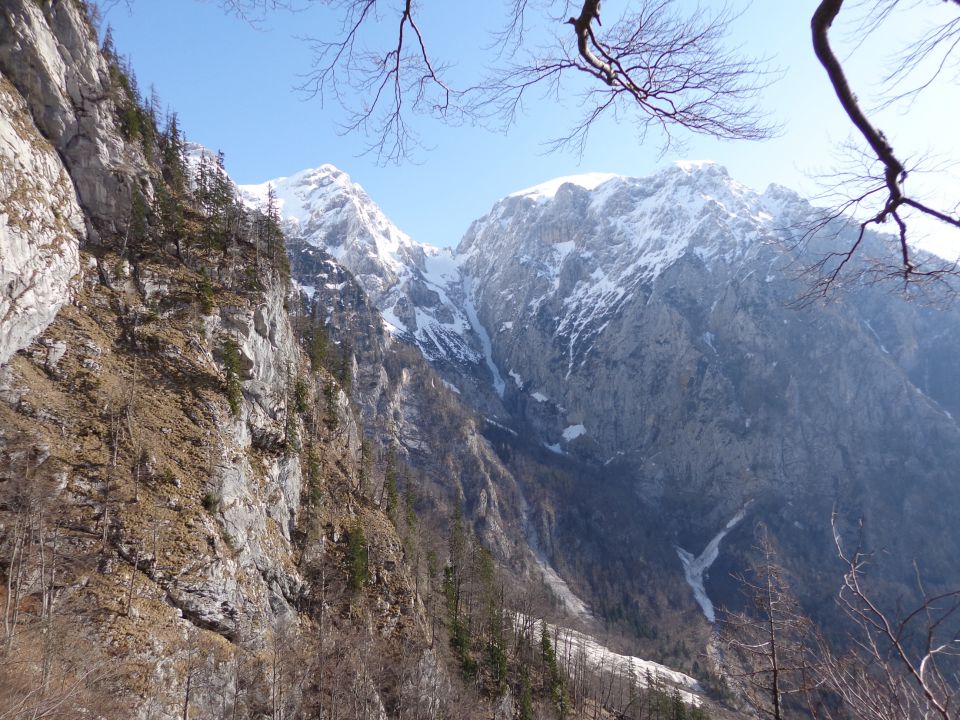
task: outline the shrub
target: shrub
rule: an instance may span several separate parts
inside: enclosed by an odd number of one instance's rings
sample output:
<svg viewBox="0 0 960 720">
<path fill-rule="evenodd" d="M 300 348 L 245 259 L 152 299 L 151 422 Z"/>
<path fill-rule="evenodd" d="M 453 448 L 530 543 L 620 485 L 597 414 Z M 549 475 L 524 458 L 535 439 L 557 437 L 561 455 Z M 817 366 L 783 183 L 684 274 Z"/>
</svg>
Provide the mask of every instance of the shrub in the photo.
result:
<svg viewBox="0 0 960 720">
<path fill-rule="evenodd" d="M 202 501 L 203 506 L 209 513 L 214 513 L 219 510 L 222 499 L 220 495 L 213 492 L 208 492 L 203 496 Z"/>
</svg>

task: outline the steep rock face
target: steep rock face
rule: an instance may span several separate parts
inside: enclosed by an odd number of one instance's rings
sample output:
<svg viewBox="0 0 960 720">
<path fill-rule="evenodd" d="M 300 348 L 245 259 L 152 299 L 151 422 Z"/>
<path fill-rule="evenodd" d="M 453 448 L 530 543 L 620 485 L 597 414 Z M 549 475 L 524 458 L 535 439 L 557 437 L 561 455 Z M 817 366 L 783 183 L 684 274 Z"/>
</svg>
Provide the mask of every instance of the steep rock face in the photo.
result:
<svg viewBox="0 0 960 720">
<path fill-rule="evenodd" d="M 21 684 L 42 666 L 109 676 L 111 704 L 88 713 L 115 717 L 220 716 L 228 697 L 236 717 L 262 717 L 273 692 L 261 667 L 266 647 L 282 650 L 286 678 L 282 714 L 303 716 L 326 688 L 303 690 L 316 658 L 330 663 L 345 637 L 364 632 L 368 647 L 409 646 L 412 658 L 425 649 L 423 613 L 396 529 L 377 504 L 357 491 L 361 424 L 350 399 L 329 372 L 309 372 L 287 309 L 289 286 L 282 257 L 262 258 L 248 236 L 227 236 L 216 249 L 201 239 L 210 219 L 187 194 L 175 200 L 192 224 L 175 243 L 189 252 L 174 253 L 146 221 L 132 234 L 130 192 L 136 185 L 148 199 L 161 172 L 143 159 L 147 141 L 127 142 L 116 121 L 109 74 L 79 2 L 40 3 L 12 1 L 0 8 L 0 358 L 0 518 L 4 606 L 12 610 L 14 671 L 0 663 L 0 684 Z M 370 577 L 356 592 L 347 587 L 346 540 L 359 527 L 364 528 Z M 361 661 L 341 657 L 329 675 L 345 685 L 363 678 L 365 701 L 384 707 L 383 687 L 362 675 Z M 80 249 L 84 215 L 99 235 Z M 77 714 L 88 714 L 87 696 L 81 693 L 69 703 Z M 56 583 L 48 571 L 36 558 L 55 558 Z M 325 393 L 324 411 L 332 430 L 315 418 Z M 16 616 L 21 606 L 46 612 Z M 44 642 L 56 622 L 56 644 Z M 81 265 L 86 272 L 69 286 Z"/>
<path fill-rule="evenodd" d="M 520 571 L 526 568 L 532 558 L 525 556 L 524 523 L 516 481 L 481 435 L 480 420 L 461 403 L 458 389 L 444 382 L 412 346 L 390 334 L 358 280 L 327 252 L 298 236 L 288 240 L 292 274 L 304 293 L 307 315 L 312 315 L 326 328 L 333 346 L 329 353 L 349 352 L 352 371 L 351 392 L 369 429 L 394 443 L 402 459 L 422 475 L 419 492 L 438 499 L 437 511 L 447 515 L 454 506 L 462 505 L 488 547 Z"/>
<path fill-rule="evenodd" d="M 6 110 L 0 116 L 0 365 L 6 364 L 14 352 L 26 346 L 49 324 L 68 297 L 71 279 L 79 272 L 79 245 L 83 230 L 83 219 L 72 183 L 58 156 L 37 130 L 22 97 L 4 76 L 0 74 L 0 106 Z"/>
<path fill-rule="evenodd" d="M 146 167 L 139 149 L 124 143 L 115 115 L 109 67 L 99 52 L 98 40 L 86 18 L 83 4 L 75 2 L 38 3 L 31 0 L 8 0 L 0 11 L 0 69 L 26 100 L 34 123 L 59 153 L 71 176 L 81 205 L 87 213 L 91 239 L 96 240 L 101 231 L 110 234 L 125 226 L 133 186 L 139 185 L 147 194 Z"/>
</svg>

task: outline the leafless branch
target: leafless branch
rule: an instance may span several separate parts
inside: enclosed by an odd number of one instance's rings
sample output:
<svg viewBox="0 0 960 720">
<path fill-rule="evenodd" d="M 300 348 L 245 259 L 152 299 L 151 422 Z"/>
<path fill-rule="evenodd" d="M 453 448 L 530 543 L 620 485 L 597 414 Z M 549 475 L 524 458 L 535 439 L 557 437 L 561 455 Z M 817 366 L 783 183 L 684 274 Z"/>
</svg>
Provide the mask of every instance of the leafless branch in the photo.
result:
<svg viewBox="0 0 960 720">
<path fill-rule="evenodd" d="M 862 208 L 868 208 L 886 192 L 886 186 L 871 176 L 839 171 L 824 180 L 827 184 L 821 198 L 829 198 L 831 203 L 816 211 L 812 221 L 807 218 L 799 225 L 781 229 L 790 239 L 801 269 L 797 276 L 805 290 L 793 304 L 799 308 L 828 299 L 838 288 L 897 282 L 907 299 L 937 305 L 953 300 L 957 296 L 960 267 L 957 260 L 949 261 L 927 252 L 912 249 L 909 260 L 912 264 L 911 272 L 904 275 L 902 263 L 902 244 L 907 225 L 902 218 L 896 223 L 898 235 L 872 233 L 872 218 L 861 222 Z M 896 249 L 895 253 L 889 252 L 892 244 Z"/>
<path fill-rule="evenodd" d="M 870 121 L 850 86 L 842 65 L 830 44 L 829 31 L 844 5 L 844 0 L 821 0 L 811 20 L 812 35 L 814 51 L 824 69 L 843 109 L 876 160 L 875 166 L 860 179 L 868 181 L 866 191 L 852 193 L 841 207 L 844 211 L 861 207 L 868 200 L 877 200 L 870 213 L 860 224 L 856 242 L 846 251 L 831 254 L 825 261 L 831 269 L 824 274 L 820 289 L 828 289 L 859 249 L 867 228 L 891 222 L 896 226 L 896 242 L 898 250 L 898 275 L 906 284 L 925 277 L 940 277 L 944 274 L 939 270 L 930 273 L 920 269 L 914 259 L 914 251 L 911 245 L 912 235 L 909 228 L 909 211 L 932 218 L 952 228 L 960 229 L 960 215 L 936 208 L 907 192 L 906 183 L 909 173 L 902 159 L 897 155 L 885 134 Z M 888 15 L 896 0 L 885 0 L 877 5 L 877 13 L 881 18 Z M 931 51 L 918 50 L 914 57 L 918 59 Z"/>
<path fill-rule="evenodd" d="M 678 129 L 725 139 L 764 139 L 774 131 L 753 103 L 757 94 L 772 78 L 762 61 L 745 57 L 727 45 L 727 30 L 734 17 L 727 9 L 713 14 L 699 9 L 685 16 L 676 9 L 676 0 L 647 0 L 608 27 L 601 23 L 600 0 L 506 0 L 503 29 L 493 34 L 490 48 L 506 65 L 473 85 L 457 86 L 449 80 L 450 66 L 432 55 L 420 22 L 421 6 L 411 0 L 317 0 L 339 12 L 340 30 L 328 37 L 306 37 L 314 54 L 313 66 L 300 87 L 311 96 L 335 100 L 350 113 L 341 130 L 364 133 L 370 140 L 368 149 L 384 162 L 399 161 L 421 145 L 412 120 L 415 115 L 431 115 L 449 123 L 483 119 L 510 126 L 531 91 L 544 91 L 562 101 L 576 97 L 585 103 L 585 112 L 566 137 L 553 142 L 554 147 L 583 144 L 593 123 L 607 114 L 628 117 L 643 138 L 650 129 L 660 130 L 667 148 Z M 288 0 L 222 0 L 223 7 L 241 16 L 289 5 Z M 545 49 L 533 51 L 529 48 L 543 36 L 554 38 Z M 390 39 L 386 45 L 380 38 L 385 29 Z"/>
<path fill-rule="evenodd" d="M 861 541 L 852 552 L 845 548 L 834 516 L 832 523 L 837 554 L 847 568 L 838 598 L 839 605 L 852 622 L 854 650 L 842 659 L 827 651 L 823 652 L 823 670 L 830 687 L 851 706 L 857 717 L 872 718 L 935 717 L 946 719 L 956 717 L 958 694 L 956 679 L 949 669 L 960 649 L 956 618 L 960 607 L 960 590 L 929 594 L 919 581 L 921 601 L 913 610 L 894 615 L 881 607 L 865 583 L 865 570 L 872 556 L 863 550 Z"/>
<path fill-rule="evenodd" d="M 344 132 L 361 132 L 371 139 L 367 149 L 382 162 L 398 162 L 422 144 L 410 122 L 411 113 L 430 114 L 448 121 L 456 121 L 465 115 L 459 100 L 463 94 L 449 85 L 445 77 L 449 67 L 430 56 L 427 41 L 417 19 L 417 7 L 412 0 L 405 0 L 398 6 L 391 5 L 384 10 L 382 0 L 349 0 L 341 4 L 343 11 L 341 32 L 335 40 L 307 38 L 314 53 L 313 69 L 306 75 L 300 89 L 321 99 L 333 97 L 350 113 L 342 128 Z M 367 50 L 367 32 L 385 21 L 394 28 L 392 44 L 373 50 Z"/>
<path fill-rule="evenodd" d="M 553 44 L 510 64 L 482 84 L 478 106 L 511 124 L 531 93 L 538 92 L 564 99 L 577 95 L 585 110 L 568 134 L 551 142 L 553 147 L 581 147 L 594 123 L 605 114 L 628 117 L 643 139 L 651 128 L 661 131 L 665 149 L 679 129 L 724 139 L 765 139 L 775 131 L 752 102 L 773 77 L 762 61 L 744 57 L 726 45 L 727 31 L 734 17 L 727 9 L 712 15 L 700 9 L 687 16 L 680 14 L 672 0 L 649 0 L 608 26 L 601 25 L 599 0 L 583 0 L 578 13 L 564 22 L 572 28 L 568 36 L 557 35 Z"/>
</svg>

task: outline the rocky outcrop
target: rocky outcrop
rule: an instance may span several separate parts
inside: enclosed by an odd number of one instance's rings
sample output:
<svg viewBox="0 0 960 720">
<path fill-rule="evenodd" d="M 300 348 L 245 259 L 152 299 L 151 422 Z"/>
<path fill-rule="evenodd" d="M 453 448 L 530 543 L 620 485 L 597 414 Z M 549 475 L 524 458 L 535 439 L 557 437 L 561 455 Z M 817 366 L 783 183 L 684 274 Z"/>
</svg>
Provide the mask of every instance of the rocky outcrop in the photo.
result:
<svg viewBox="0 0 960 720">
<path fill-rule="evenodd" d="M 0 70 L 26 100 L 33 121 L 42 134 L 54 147 L 70 173 L 81 206 L 87 214 L 89 237 L 95 241 L 101 233 L 116 234 L 127 225 L 132 188 L 138 186 L 148 196 L 150 192 L 145 161 L 139 149 L 125 142 L 118 124 L 108 63 L 100 54 L 96 35 L 87 19 L 84 4 L 77 2 L 35 2 L 31 0 L 8 0 L 0 10 Z"/>
<path fill-rule="evenodd" d="M 444 382 L 413 346 L 389 333 L 372 302 L 357 279 L 325 251 L 297 235 L 288 240 L 292 271 L 306 302 L 306 315 L 316 317 L 330 335 L 331 355 L 349 348 L 353 368 L 350 395 L 359 407 L 367 429 L 399 453 L 400 459 L 421 475 L 420 492 L 437 500 L 441 523 L 456 505 L 464 506 L 488 548 L 495 550 L 500 559 L 522 570 L 533 560 L 526 553 L 519 485 L 481 433 L 483 421 L 461 402 L 458 389 Z"/>
<path fill-rule="evenodd" d="M 269 189 L 273 190 L 277 207 L 283 218 L 293 257 L 312 248 L 325 251 L 356 278 L 394 335 L 414 344 L 433 364 L 475 365 L 482 362 L 480 344 L 467 314 L 449 290 L 460 276 L 450 249 L 432 247 L 413 240 L 393 224 L 360 186 L 353 182 L 345 172 L 330 164 L 257 185 L 242 186 L 240 190 L 247 203 L 254 207 L 265 207 Z M 309 272 L 295 272 L 305 290 L 310 294 L 319 287 Z"/>
<path fill-rule="evenodd" d="M 229 696 L 235 717 L 260 717 L 273 692 L 262 666 L 268 646 L 285 662 L 284 716 L 305 716 L 324 688 L 306 684 L 316 657 L 334 667 L 340 683 L 362 682 L 371 701 L 383 707 L 381 684 L 363 675 L 363 659 L 343 658 L 341 639 L 361 633 L 366 647 L 426 649 L 422 606 L 395 526 L 356 478 L 360 461 L 360 422 L 356 405 L 329 371 L 309 369 L 290 315 L 289 279 L 280 252 L 266 258 L 248 233 L 254 218 L 240 218 L 238 228 L 216 248 L 206 241 L 205 212 L 185 196 L 175 200 L 192 225 L 177 239 L 190 254 L 169 249 L 146 222 L 130 228 L 130 195 L 139 186 L 146 199 L 160 168 L 145 164 L 140 138 L 128 141 L 116 120 L 115 83 L 79 2 L 12 1 L 0 7 L 0 352 L 0 533 L 4 586 L 16 561 L 21 569 L 10 586 L 25 605 L 56 600 L 56 622 L 69 626 L 55 652 L 85 653 L 98 671 L 101 653 L 123 658 L 123 676 L 110 692 L 120 718 L 164 715 L 219 716 Z M 359 526 L 365 531 L 370 579 L 347 589 L 346 540 Z M 12 657 L 50 660 L 33 614 L 21 618 Z M 47 588 L 34 560 L 56 555 L 56 587 Z M 20 664 L 14 674 L 24 677 L 41 666 Z M 7 682 L 9 665 L 0 663 L 0 686 Z M 84 244 L 84 218 L 95 235 Z M 348 311 L 357 298 L 339 298 Z M 74 713 L 88 713 L 79 700 Z"/>
<path fill-rule="evenodd" d="M 69 300 L 71 279 L 79 272 L 79 246 L 83 233 L 83 219 L 72 183 L 57 154 L 36 128 L 23 98 L 4 76 L 0 74 L 0 105 L 4 110 L 0 115 L 0 365 L 6 364 L 14 352 L 25 347 L 49 325 L 65 301 Z"/>
</svg>

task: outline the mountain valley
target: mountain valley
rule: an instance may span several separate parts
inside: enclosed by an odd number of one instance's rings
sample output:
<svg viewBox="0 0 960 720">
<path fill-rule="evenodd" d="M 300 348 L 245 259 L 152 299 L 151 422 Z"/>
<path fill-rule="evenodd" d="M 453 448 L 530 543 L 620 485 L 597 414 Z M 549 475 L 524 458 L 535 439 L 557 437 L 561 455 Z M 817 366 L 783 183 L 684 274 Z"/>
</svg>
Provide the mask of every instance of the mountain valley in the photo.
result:
<svg viewBox="0 0 960 720">
<path fill-rule="evenodd" d="M 875 552 L 869 586 L 885 607 L 910 606 L 920 577 L 928 593 L 958 588 L 960 434 L 960 309 L 930 292 L 852 281 L 821 297 L 807 268 L 857 236 L 844 217 L 818 227 L 822 211 L 786 187 L 751 190 L 714 162 L 679 162 L 644 178 L 598 173 L 562 177 L 511 193 L 468 227 L 456 248 L 430 247 L 403 233 L 344 171 L 329 164 L 254 185 L 235 185 L 223 157 L 185 139 L 176 116 L 141 96 L 129 66 L 97 33 L 83 1 L 8 0 L 0 12 L 0 603 L 0 720 L 27 718 L 398 718 L 741 718 L 757 713 L 730 664 L 724 617 L 752 605 L 742 579 L 771 557 L 826 641 L 843 643 L 850 626 L 835 601 L 846 571 L 836 545 Z M 860 267 L 895 239 L 868 232 Z"/>
</svg>

